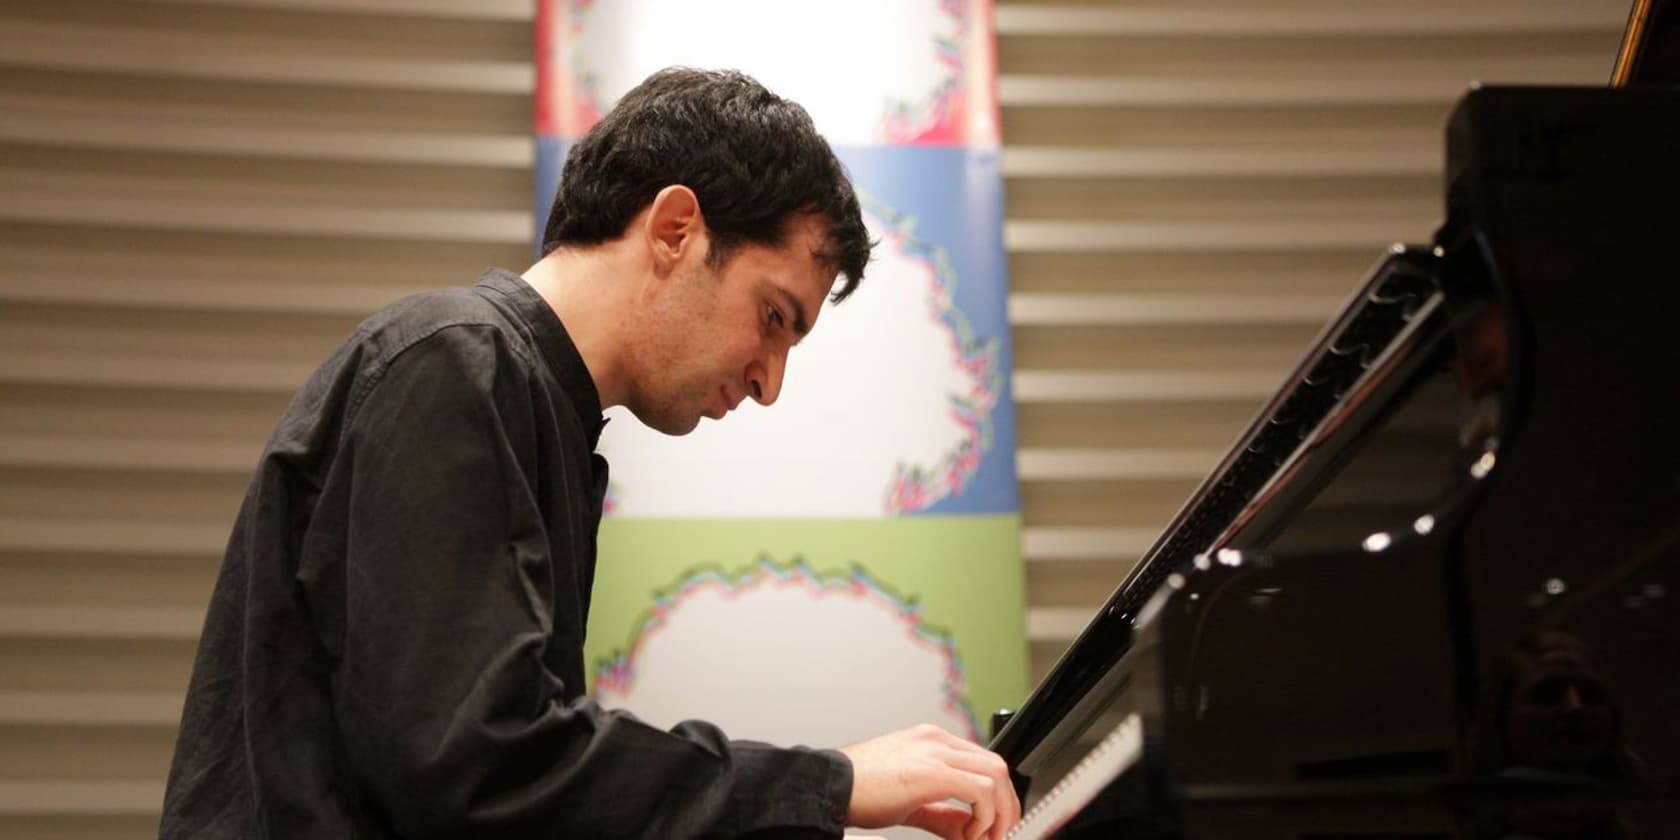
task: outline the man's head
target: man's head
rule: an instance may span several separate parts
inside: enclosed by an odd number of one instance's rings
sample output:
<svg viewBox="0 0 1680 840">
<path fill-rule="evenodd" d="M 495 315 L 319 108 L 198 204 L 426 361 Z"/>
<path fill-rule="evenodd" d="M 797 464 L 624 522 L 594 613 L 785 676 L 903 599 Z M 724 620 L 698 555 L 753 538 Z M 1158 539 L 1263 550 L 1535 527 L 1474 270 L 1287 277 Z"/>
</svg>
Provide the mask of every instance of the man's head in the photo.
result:
<svg viewBox="0 0 1680 840">
<path fill-rule="evenodd" d="M 781 245 L 791 215 L 812 212 L 825 219 L 828 229 L 821 256 L 847 281 L 832 294 L 836 303 L 850 294 L 861 279 L 871 249 L 855 193 L 835 155 L 800 105 L 777 96 L 741 72 L 669 68 L 653 74 L 632 90 L 570 150 L 545 230 L 543 253 L 563 245 L 590 246 L 619 238 L 631 220 L 666 186 L 683 185 L 694 191 L 704 211 L 714 267 L 725 264 L 741 244 Z"/>
<path fill-rule="evenodd" d="M 800 105 L 781 99 L 744 74 L 673 68 L 657 73 L 629 92 L 569 153 L 545 233 L 544 252 L 614 243 L 632 245 L 646 256 L 647 278 L 624 325 L 621 365 L 623 403 L 645 423 L 673 435 L 690 431 L 702 416 L 719 417 L 747 395 L 767 405 L 777 398 L 788 349 L 811 327 L 825 297 L 839 302 L 855 290 L 869 257 L 870 245 L 855 193 L 837 159 Z"/>
</svg>

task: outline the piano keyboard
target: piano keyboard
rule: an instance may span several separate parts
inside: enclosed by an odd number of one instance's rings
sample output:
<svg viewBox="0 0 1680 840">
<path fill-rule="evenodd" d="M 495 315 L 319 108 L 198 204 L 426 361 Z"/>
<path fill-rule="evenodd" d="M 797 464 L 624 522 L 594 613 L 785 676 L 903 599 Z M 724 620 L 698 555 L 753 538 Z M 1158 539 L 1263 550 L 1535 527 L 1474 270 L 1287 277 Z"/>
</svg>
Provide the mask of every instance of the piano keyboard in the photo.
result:
<svg viewBox="0 0 1680 840">
<path fill-rule="evenodd" d="M 1051 835 L 1094 800 L 1107 786 L 1140 760 L 1143 749 L 1142 723 L 1137 714 L 1131 714 L 1106 736 L 1062 779 L 1026 813 L 1020 823 L 1007 836 L 1008 840 L 1040 840 Z"/>
</svg>

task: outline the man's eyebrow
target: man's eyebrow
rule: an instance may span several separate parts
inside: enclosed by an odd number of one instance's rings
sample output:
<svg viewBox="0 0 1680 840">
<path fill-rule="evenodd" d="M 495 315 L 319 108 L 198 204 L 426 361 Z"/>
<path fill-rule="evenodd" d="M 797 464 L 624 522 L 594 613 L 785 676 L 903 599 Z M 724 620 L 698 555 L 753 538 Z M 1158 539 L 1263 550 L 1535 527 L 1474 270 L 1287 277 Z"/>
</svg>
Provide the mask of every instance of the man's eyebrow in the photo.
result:
<svg viewBox="0 0 1680 840">
<path fill-rule="evenodd" d="M 809 323 L 805 309 L 800 301 L 791 293 L 787 289 L 777 286 L 777 291 L 793 314 L 793 327 L 798 338 L 803 338 L 809 331 Z"/>
</svg>

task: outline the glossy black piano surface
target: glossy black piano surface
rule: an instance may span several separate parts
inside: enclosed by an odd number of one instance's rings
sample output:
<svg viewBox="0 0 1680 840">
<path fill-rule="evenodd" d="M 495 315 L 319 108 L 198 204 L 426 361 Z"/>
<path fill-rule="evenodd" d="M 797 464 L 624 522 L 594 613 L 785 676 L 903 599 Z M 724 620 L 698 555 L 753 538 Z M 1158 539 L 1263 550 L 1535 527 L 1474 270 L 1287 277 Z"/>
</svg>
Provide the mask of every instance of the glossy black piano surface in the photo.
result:
<svg viewBox="0 0 1680 840">
<path fill-rule="evenodd" d="M 1067 653 L 992 743 L 1016 771 L 1029 807 L 1126 714 L 1143 721 L 1144 756 L 1056 837 L 1251 837 L 1680 838 L 1680 324 L 1680 89 L 1478 88 L 1464 97 L 1448 123 L 1445 217 L 1433 243 L 1392 251 Z"/>
</svg>

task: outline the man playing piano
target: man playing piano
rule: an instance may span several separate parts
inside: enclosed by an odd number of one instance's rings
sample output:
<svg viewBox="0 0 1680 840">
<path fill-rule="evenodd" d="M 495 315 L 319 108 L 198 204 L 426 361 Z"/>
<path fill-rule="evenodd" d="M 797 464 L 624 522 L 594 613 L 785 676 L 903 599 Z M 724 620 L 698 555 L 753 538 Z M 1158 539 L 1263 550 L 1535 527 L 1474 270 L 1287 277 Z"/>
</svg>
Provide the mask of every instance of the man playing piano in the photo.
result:
<svg viewBox="0 0 1680 840">
<path fill-rule="evenodd" d="M 837 836 L 844 826 L 916 825 L 948 838 L 1004 837 L 1021 811 L 1000 758 L 935 727 L 916 727 L 834 751 L 738 742 L 700 721 L 661 731 L 583 696 L 582 644 L 607 465 L 595 452 L 605 407 L 623 404 L 650 427 L 685 435 L 704 417 L 720 419 L 745 398 L 775 402 L 789 349 L 812 328 L 826 296 L 841 300 L 857 286 L 871 249 L 852 187 L 805 112 L 740 74 L 668 69 L 642 83 L 572 150 L 545 233 L 544 257 L 521 276 L 490 268 L 473 287 L 412 296 L 369 318 L 312 376 L 283 415 L 261 459 L 236 522 L 207 615 L 170 776 L 160 832 L 163 837 L 612 837 Z"/>
</svg>

